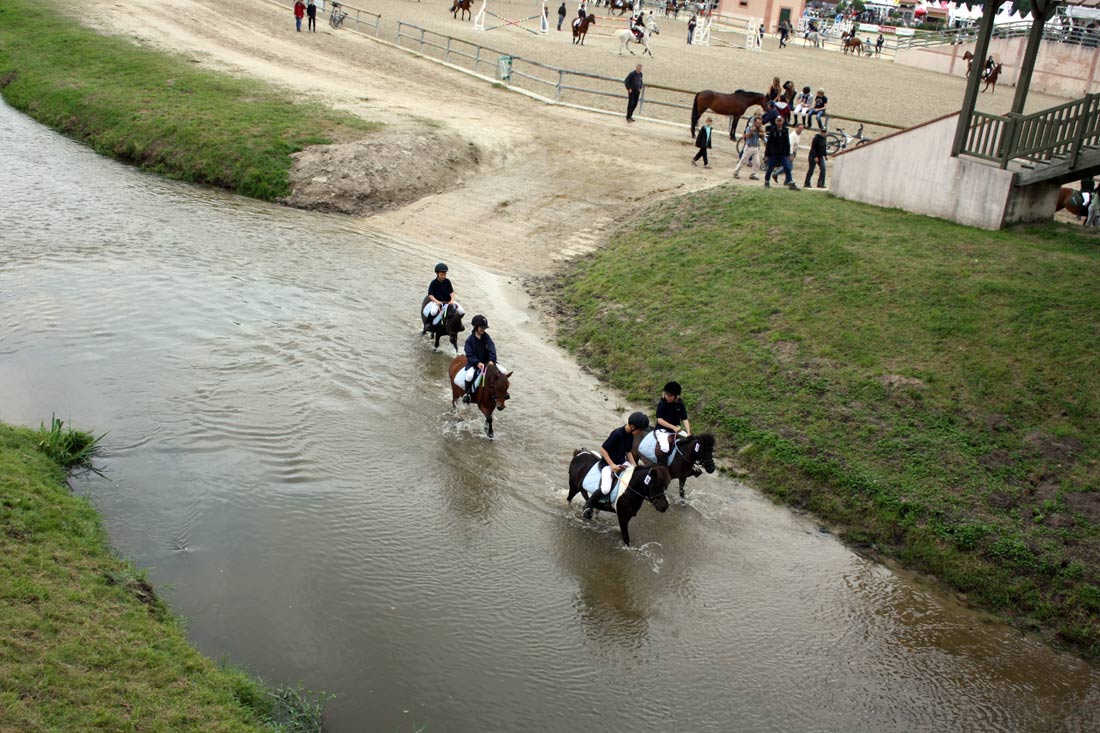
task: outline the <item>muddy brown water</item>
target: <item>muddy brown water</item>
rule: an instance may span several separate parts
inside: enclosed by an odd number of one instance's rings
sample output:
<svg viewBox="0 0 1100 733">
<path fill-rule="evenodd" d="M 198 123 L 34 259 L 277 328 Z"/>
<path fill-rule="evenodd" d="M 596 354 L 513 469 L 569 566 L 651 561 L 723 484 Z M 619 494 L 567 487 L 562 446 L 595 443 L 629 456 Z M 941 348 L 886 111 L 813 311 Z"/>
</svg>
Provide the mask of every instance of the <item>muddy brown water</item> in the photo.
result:
<svg viewBox="0 0 1100 733">
<path fill-rule="evenodd" d="M 159 179 L 110 162 L 2 107 L 0 123 L 0 420 L 36 425 L 54 413 L 80 427 L 108 431 L 102 478 L 85 478 L 76 487 L 102 509 L 114 546 L 149 571 L 203 653 L 245 665 L 270 680 L 297 682 L 332 693 L 330 731 L 644 730 L 651 731 L 1083 731 L 1100 729 L 1100 672 L 851 552 L 808 518 L 774 506 L 745 486 L 717 475 L 689 481 L 689 499 L 661 516 L 647 506 L 631 526 L 637 547 L 624 549 L 609 516 L 587 524 L 564 500 L 571 449 L 594 444 L 622 419 L 620 399 L 583 374 L 530 317 L 531 302 L 511 282 L 455 259 L 448 262 L 466 309 L 487 312 L 504 363 L 515 372 L 512 403 L 496 420 L 497 441 L 487 441 L 469 410 L 452 415 L 444 375 L 450 352 L 433 353 L 419 335 L 414 313 L 440 254 L 427 243 L 405 242 L 334 217 L 299 212 Z"/>
</svg>

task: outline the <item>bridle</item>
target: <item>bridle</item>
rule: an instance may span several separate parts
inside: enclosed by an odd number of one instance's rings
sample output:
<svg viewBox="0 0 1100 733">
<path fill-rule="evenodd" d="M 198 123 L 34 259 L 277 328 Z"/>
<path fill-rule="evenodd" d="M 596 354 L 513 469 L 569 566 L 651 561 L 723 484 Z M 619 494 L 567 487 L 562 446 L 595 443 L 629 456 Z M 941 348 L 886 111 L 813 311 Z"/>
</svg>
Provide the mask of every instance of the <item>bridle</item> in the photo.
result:
<svg viewBox="0 0 1100 733">
<path fill-rule="evenodd" d="M 658 496 L 664 496 L 666 492 L 662 490 L 657 496 L 649 496 L 644 494 L 636 489 L 628 483 L 626 486 L 627 490 L 633 493 L 655 505 L 655 501 Z M 651 478 L 651 474 L 647 474 L 647 478 Z"/>
</svg>

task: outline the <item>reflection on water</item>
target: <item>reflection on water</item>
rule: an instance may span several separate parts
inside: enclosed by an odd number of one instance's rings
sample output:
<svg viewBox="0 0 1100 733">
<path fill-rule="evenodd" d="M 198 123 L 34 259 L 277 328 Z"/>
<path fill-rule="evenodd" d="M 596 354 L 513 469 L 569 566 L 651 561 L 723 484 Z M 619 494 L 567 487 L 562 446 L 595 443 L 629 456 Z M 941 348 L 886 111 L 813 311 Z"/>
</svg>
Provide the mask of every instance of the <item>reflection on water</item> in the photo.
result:
<svg viewBox="0 0 1100 733">
<path fill-rule="evenodd" d="M 638 547 L 623 549 L 612 517 L 586 522 L 565 501 L 567 464 L 574 448 L 595 445 L 621 418 L 598 385 L 570 364 L 530 319 L 522 297 L 503 281 L 447 256 L 468 309 L 489 312 L 502 359 L 516 371 L 509 409 L 495 418 L 497 441 L 487 441 L 476 409 L 452 411 L 446 376 L 449 349 L 433 354 L 420 334 L 415 309 L 442 253 L 337 219 L 258 204 L 209 190 L 160 181 L 107 162 L 0 107 L 0 232 L 0 418 L 34 425 L 53 411 L 77 425 L 110 431 L 104 477 L 81 484 L 103 511 L 114 543 L 163 585 L 202 651 L 247 665 L 263 675 L 333 692 L 330 730 L 625 730 L 667 731 L 1100 730 L 1100 674 L 1082 663 L 933 595 L 916 583 L 854 555 L 803 519 L 716 475 L 691 480 L 688 499 L 660 515 L 647 505 L 630 526 Z"/>
</svg>

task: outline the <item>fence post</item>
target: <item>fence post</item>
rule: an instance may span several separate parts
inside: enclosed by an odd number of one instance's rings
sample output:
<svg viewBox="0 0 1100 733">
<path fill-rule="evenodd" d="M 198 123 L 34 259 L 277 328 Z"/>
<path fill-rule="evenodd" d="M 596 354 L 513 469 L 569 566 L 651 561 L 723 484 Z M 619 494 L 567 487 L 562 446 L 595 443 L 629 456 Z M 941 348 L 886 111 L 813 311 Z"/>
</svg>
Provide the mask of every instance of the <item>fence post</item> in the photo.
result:
<svg viewBox="0 0 1100 733">
<path fill-rule="evenodd" d="M 1013 159 L 1016 146 L 1016 138 L 1018 130 L 1018 122 L 1021 115 L 1017 113 L 1008 113 L 1005 117 L 1005 125 L 1002 133 L 1001 148 L 999 152 L 1000 166 L 1002 169 L 1006 169 L 1009 162 Z"/>
<path fill-rule="evenodd" d="M 561 68 L 558 71 L 558 81 L 556 87 L 556 91 L 555 100 L 561 102 L 562 89 L 564 77 L 564 72 Z"/>
<path fill-rule="evenodd" d="M 1069 164 L 1071 168 L 1075 168 L 1077 165 L 1081 148 L 1084 140 L 1088 120 L 1086 114 L 1090 105 L 1087 98 L 1080 106 L 1080 111 L 1076 121 L 1077 129 L 1076 133 L 1074 137 L 1073 148 L 1070 157 Z"/>
<path fill-rule="evenodd" d="M 640 114 L 644 111 L 645 97 L 645 93 L 646 89 L 644 85 L 639 95 L 638 113 Z"/>
<path fill-rule="evenodd" d="M 444 62 L 449 63 L 449 57 L 451 50 L 452 37 L 448 36 L 446 45 L 445 52 Z"/>
<path fill-rule="evenodd" d="M 421 28 L 420 31 L 419 43 L 419 47 L 418 51 L 423 54 L 423 49 L 425 38 L 425 29 Z"/>
<path fill-rule="evenodd" d="M 474 62 L 474 72 L 479 74 L 479 69 L 481 61 L 480 56 L 482 48 L 479 44 L 476 48 Z"/>
<path fill-rule="evenodd" d="M 360 29 L 360 10 L 356 9 L 355 24 L 355 28 L 358 33 Z"/>
</svg>

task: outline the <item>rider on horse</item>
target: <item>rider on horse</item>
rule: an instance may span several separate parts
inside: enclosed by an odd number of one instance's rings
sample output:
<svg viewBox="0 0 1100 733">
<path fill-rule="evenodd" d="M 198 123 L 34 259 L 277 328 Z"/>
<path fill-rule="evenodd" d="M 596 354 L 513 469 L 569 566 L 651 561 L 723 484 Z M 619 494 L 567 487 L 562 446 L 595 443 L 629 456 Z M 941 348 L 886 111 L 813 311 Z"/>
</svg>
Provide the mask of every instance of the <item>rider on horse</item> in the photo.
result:
<svg viewBox="0 0 1100 733">
<path fill-rule="evenodd" d="M 995 68 L 996 64 L 992 55 L 989 55 L 985 64 L 982 74 L 981 79 L 987 79 Z"/>
<path fill-rule="evenodd" d="M 465 340 L 464 350 L 467 361 L 466 367 L 455 380 L 456 385 L 464 388 L 466 393 L 463 397 L 463 402 L 469 404 L 477 388 L 477 378 L 488 366 L 496 363 L 496 353 L 495 344 L 487 333 L 488 323 L 485 316 L 478 314 L 472 320 L 473 333 Z M 460 384 L 459 378 L 463 380 Z"/>
<path fill-rule="evenodd" d="M 460 315 L 465 313 L 462 307 L 455 301 L 453 286 L 447 277 L 448 267 L 445 263 L 440 262 L 435 267 L 436 278 L 429 283 L 428 294 L 429 302 L 425 304 L 422 312 L 424 320 L 422 334 L 427 334 L 432 323 L 437 321 L 443 317 L 443 311 L 449 307 L 453 307 Z"/>
<path fill-rule="evenodd" d="M 593 507 L 599 496 L 608 496 L 612 486 L 612 473 L 618 474 L 629 466 L 636 466 L 632 453 L 634 434 L 648 429 L 649 423 L 647 416 L 640 412 L 635 412 L 630 415 L 626 424 L 612 431 L 600 448 L 601 459 L 598 465 L 601 471 L 600 490 L 591 492 L 584 507 L 584 516 L 587 520 L 592 517 Z"/>
<path fill-rule="evenodd" d="M 690 434 L 690 425 L 685 404 L 680 396 L 682 391 L 681 385 L 675 381 L 670 381 L 664 386 L 661 398 L 656 408 L 656 415 L 655 438 L 657 443 L 656 454 L 659 463 L 663 463 L 670 452 L 674 438 L 677 433 L 685 436 Z"/>
<path fill-rule="evenodd" d="M 640 41 L 645 34 L 646 28 L 643 12 L 640 9 L 637 13 L 631 16 L 629 23 L 630 30 L 634 33 L 635 37 Z"/>
</svg>

